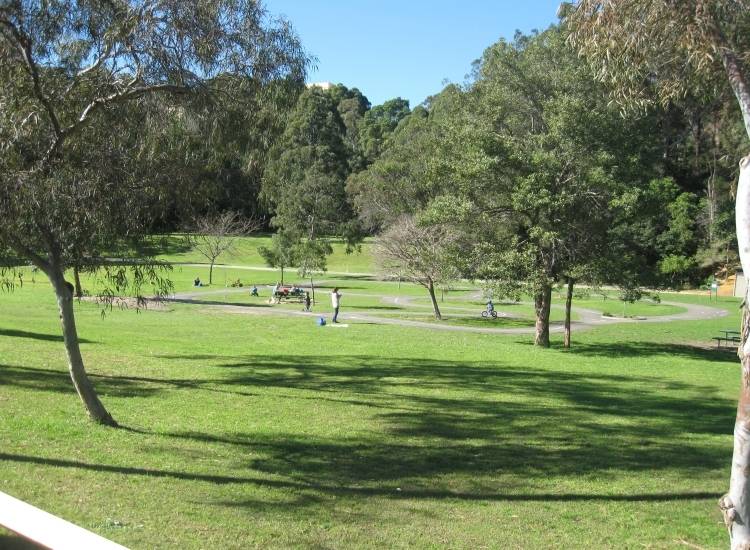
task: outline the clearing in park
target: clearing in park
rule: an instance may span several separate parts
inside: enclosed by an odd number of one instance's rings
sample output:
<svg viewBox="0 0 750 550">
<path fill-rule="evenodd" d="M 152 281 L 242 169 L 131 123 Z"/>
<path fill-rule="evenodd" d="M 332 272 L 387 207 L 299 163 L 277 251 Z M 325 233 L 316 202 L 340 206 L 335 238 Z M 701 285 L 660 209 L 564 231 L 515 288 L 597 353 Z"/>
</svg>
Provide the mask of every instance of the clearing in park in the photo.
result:
<svg viewBox="0 0 750 550">
<path fill-rule="evenodd" d="M 630 313 L 649 319 L 575 328 L 582 316 L 623 306 L 615 299 L 591 295 L 574 312 L 575 346 L 563 351 L 557 332 L 550 351 L 533 347 L 531 303 L 497 303 L 498 320 L 481 319 L 484 300 L 473 285 L 459 285 L 441 301 L 449 330 L 431 330 L 430 300 L 422 287 L 361 275 L 371 267 L 367 244 L 360 256 L 335 255 L 328 273 L 317 283 L 319 296 L 311 314 L 303 314 L 299 304 L 268 305 L 267 298 L 278 276 L 242 252 L 227 261 L 237 268 L 215 267 L 218 286 L 194 289 L 193 280 L 206 274 L 207 267 L 182 267 L 173 272 L 178 300 L 142 310 L 115 310 L 102 317 L 98 306 L 86 300 L 75 303 L 85 356 L 98 393 L 123 428 L 114 430 L 87 422 L 69 382 L 49 283 L 37 279 L 1 297 L 0 350 L 2 357 L 0 489 L 128 547 L 381 547 L 437 545 L 451 547 L 601 547 L 670 546 L 683 540 L 702 547 L 720 547 L 726 536 L 716 502 L 726 483 L 736 391 L 736 356 L 715 349 L 710 337 L 738 323 L 738 299 L 724 298 L 710 303 L 706 295 L 662 294 L 662 303 L 637 302 Z M 330 330 L 315 323 L 320 314 L 330 319 L 330 289 L 341 287 L 341 315 L 347 329 Z M 679 320 L 696 307 L 709 317 L 702 320 Z M 245 283 L 241 289 L 222 286 L 238 278 Z M 561 311 L 553 308 L 553 326 L 559 326 Z M 257 239 L 247 239 L 245 250 L 255 249 Z M 249 296 L 253 283 L 261 297 Z M 189 253 L 173 260 L 193 261 Z"/>
</svg>

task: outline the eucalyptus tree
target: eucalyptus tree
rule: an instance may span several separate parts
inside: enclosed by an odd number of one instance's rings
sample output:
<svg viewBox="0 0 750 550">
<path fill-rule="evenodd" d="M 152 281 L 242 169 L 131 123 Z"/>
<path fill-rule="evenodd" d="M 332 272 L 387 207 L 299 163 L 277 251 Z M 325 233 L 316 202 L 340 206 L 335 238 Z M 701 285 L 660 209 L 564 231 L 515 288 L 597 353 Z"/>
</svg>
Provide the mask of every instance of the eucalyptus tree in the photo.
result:
<svg viewBox="0 0 750 550">
<path fill-rule="evenodd" d="M 433 182 L 426 179 L 427 167 L 433 146 L 435 125 L 430 122 L 428 111 L 420 106 L 404 118 L 392 135 L 389 145 L 382 153 L 367 169 L 351 175 L 347 182 L 347 193 L 361 221 L 369 231 L 379 231 L 397 220 L 400 216 L 417 213 L 424 208 L 435 194 L 431 191 Z"/>
<path fill-rule="evenodd" d="M 260 199 L 262 178 L 268 162 L 269 151 L 284 131 L 287 120 L 304 88 L 304 83 L 294 78 L 275 79 L 269 83 L 236 75 L 224 74 L 211 83 L 212 93 L 210 102 L 200 111 L 191 113 L 195 123 L 200 132 L 201 140 L 194 145 L 194 155 L 202 160 L 203 165 L 201 173 L 196 176 L 195 182 L 210 210 L 236 212 L 244 218 L 266 221 L 269 213 Z"/>
<path fill-rule="evenodd" d="M 355 246 L 361 235 L 345 189 L 346 179 L 350 172 L 348 149 L 345 142 L 346 128 L 338 110 L 338 104 L 332 94 L 313 86 L 301 95 L 282 136 L 269 153 L 269 161 L 263 180 L 262 193 L 274 212 L 270 224 L 296 240 L 295 246 L 303 250 L 306 258 L 305 264 L 322 270 L 332 249 L 327 243 L 333 238 L 343 238 L 349 247 Z"/>
<path fill-rule="evenodd" d="M 608 248 L 605 244 L 615 201 L 628 178 L 637 173 L 635 156 L 627 153 L 628 135 L 640 135 L 620 122 L 617 112 L 608 107 L 600 86 L 593 80 L 588 69 L 566 45 L 558 28 L 534 36 L 517 35 L 512 43 L 501 41 L 487 49 L 476 67 L 475 79 L 464 94 L 464 110 L 454 123 L 435 167 L 455 180 L 458 200 L 441 200 L 435 203 L 465 226 L 472 228 L 475 238 L 472 272 L 497 294 L 519 297 L 524 291 L 533 295 L 536 318 L 535 344 L 549 347 L 549 318 L 553 286 L 562 279 L 570 283 L 590 268 Z"/>
<path fill-rule="evenodd" d="M 562 14 L 570 31 L 570 40 L 591 63 L 597 76 L 610 86 L 614 98 L 624 106 L 644 106 L 654 101 L 667 102 L 698 90 L 719 93 L 718 88 L 728 86 L 735 96 L 746 132 L 750 138 L 750 74 L 747 69 L 750 58 L 750 0 L 691 0 L 682 2 L 639 0 L 582 0 L 563 7 Z M 750 314 L 746 295 L 739 355 L 742 363 L 741 389 L 734 434 L 734 449 L 729 493 L 719 500 L 733 548 L 750 548 L 750 337 Z M 740 173 L 736 196 L 736 230 L 740 258 L 744 272 L 750 273 L 750 155 L 740 160 Z"/>
<path fill-rule="evenodd" d="M 338 84 L 327 91 L 334 101 L 346 132 L 342 137 L 347 150 L 349 169 L 353 172 L 361 170 L 365 164 L 366 160 L 362 151 L 360 140 L 360 134 L 365 115 L 371 107 L 369 100 L 356 88 L 349 89 L 342 84 Z"/>
<path fill-rule="evenodd" d="M 162 292 L 168 287 L 153 262 L 108 262 L 102 255 L 144 234 L 164 198 L 174 191 L 172 174 L 182 178 L 180 164 L 173 163 L 181 149 L 176 128 L 188 124 L 187 113 L 199 94 L 211 91 L 211 82 L 222 74 L 235 74 L 261 82 L 284 78 L 303 80 L 307 60 L 295 35 L 285 21 L 272 21 L 259 3 L 251 0 L 204 0 L 188 3 L 177 0 L 76 2 L 57 0 L 11 0 L 0 3 L 0 234 L 0 248 L 7 247 L 47 275 L 57 298 L 71 378 L 89 416 L 98 423 L 116 424 L 99 399 L 85 371 L 78 341 L 71 291 L 65 277 L 66 269 L 83 263 L 111 274 L 109 293 L 122 291 L 129 271 L 137 293 L 144 282 L 153 281 Z"/>
<path fill-rule="evenodd" d="M 365 170 L 350 177 L 347 187 L 360 219 L 368 230 L 379 232 L 375 249 L 375 257 L 381 271 L 389 275 L 410 280 L 425 287 L 429 293 L 435 318 L 442 318 L 435 294 L 435 285 L 457 279 L 460 273 L 454 262 L 457 247 L 462 241 L 462 232 L 448 221 L 424 216 L 431 201 L 444 194 L 443 180 L 431 177 L 429 166 L 440 136 L 438 119 L 450 115 L 451 99 L 455 99 L 457 90 L 450 88 L 442 93 L 442 98 L 436 99 L 431 112 L 422 107 L 417 108 L 400 121 L 382 154 Z"/>
<path fill-rule="evenodd" d="M 370 163 L 377 159 L 388 144 L 388 139 L 397 127 L 399 122 L 409 114 L 410 110 L 408 101 L 399 97 L 387 101 L 382 104 L 373 107 L 365 113 L 361 124 L 359 140 L 362 152 L 367 162 Z"/>
</svg>

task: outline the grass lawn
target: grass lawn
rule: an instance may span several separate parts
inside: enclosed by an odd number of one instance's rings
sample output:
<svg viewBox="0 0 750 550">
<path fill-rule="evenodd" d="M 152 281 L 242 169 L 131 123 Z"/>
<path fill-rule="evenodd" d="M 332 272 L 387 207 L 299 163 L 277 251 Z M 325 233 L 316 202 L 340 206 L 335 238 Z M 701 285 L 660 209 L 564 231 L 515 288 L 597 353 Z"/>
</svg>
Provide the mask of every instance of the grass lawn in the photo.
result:
<svg viewBox="0 0 750 550">
<path fill-rule="evenodd" d="M 736 300 L 720 301 L 731 316 L 713 321 L 614 325 L 574 334 L 574 349 L 564 352 L 557 334 L 549 351 L 533 348 L 530 337 L 438 332 L 398 326 L 350 323 L 349 328 L 318 327 L 308 318 L 230 314 L 199 305 L 170 304 L 165 310 L 114 311 L 102 318 L 95 304 L 76 303 L 85 361 L 102 399 L 124 429 L 107 429 L 87 423 L 68 377 L 50 285 L 39 282 L 0 295 L 0 440 L 0 489 L 132 548 L 363 547 L 559 548 L 674 547 L 682 540 L 706 548 L 725 548 L 727 539 L 715 501 L 727 489 L 738 378 L 736 357 L 708 349 L 717 330 L 739 325 Z M 351 278 L 348 299 L 367 305 L 395 285 Z M 420 297 L 422 289 L 401 285 L 400 293 Z M 670 296 L 670 300 L 706 303 L 703 297 Z M 188 283 L 194 275 L 185 268 L 178 283 Z"/>
<path fill-rule="evenodd" d="M 173 303 L 143 311 L 115 310 L 102 317 L 95 303 L 75 303 L 86 366 L 103 400 L 123 428 L 115 430 L 89 424 L 69 381 L 52 290 L 41 278 L 0 296 L 0 489 L 132 548 L 365 547 L 551 548 L 606 547 L 726 547 L 727 538 L 715 502 L 727 488 L 738 380 L 737 357 L 712 350 L 711 336 L 739 324 L 738 300 L 719 300 L 730 316 L 708 321 L 613 325 L 573 334 L 573 350 L 562 350 L 560 334 L 552 334 L 553 349 L 535 349 L 530 335 L 505 336 L 350 322 L 348 328 L 318 327 L 306 317 L 256 315 L 271 308 L 298 310 L 299 304 L 268 305 L 266 301 L 279 272 L 264 270 L 255 250 L 264 238 L 244 239 L 235 256 L 220 259 L 227 267 L 216 267 L 213 286 L 193 288 L 194 277 L 208 281 L 208 268 L 177 265 L 171 274 L 177 292 L 200 292 L 202 304 Z M 342 312 L 431 321 L 427 291 L 415 285 L 330 272 L 315 280 L 322 294 L 315 310 L 330 314 L 328 291 L 336 285 L 343 290 Z M 533 325 L 533 307 L 528 303 L 495 305 L 516 319 L 482 320 L 478 289 L 464 284 L 439 302 L 450 325 L 507 328 Z M 345 256 L 340 246 L 328 266 L 332 272 L 372 272 L 367 243 L 363 255 Z M 158 255 L 185 264 L 202 260 L 172 236 Z M 626 305 L 626 314 L 654 316 L 680 312 L 682 307 L 644 302 Z M 591 295 L 573 305 L 621 315 L 622 302 Z M 664 301 L 708 304 L 705 297 L 669 294 Z M 245 315 L 208 307 L 222 303 L 246 305 Z M 0 531 L 0 547 L 20 548 L 17 540 Z M 239 291 L 224 286 L 238 278 L 247 286 Z M 249 297 L 251 284 L 259 285 L 261 298 Z M 562 320 L 562 309 L 554 307 L 551 319 Z M 302 283 L 291 269 L 287 281 Z"/>
<path fill-rule="evenodd" d="M 146 251 L 165 261 L 180 263 L 207 263 L 207 259 L 198 252 L 182 235 L 165 235 L 152 238 L 152 247 Z M 345 246 L 342 242 L 334 241 L 333 245 L 334 253 L 327 259 L 328 271 L 348 273 L 370 273 L 374 271 L 374 266 L 370 252 L 373 242 L 368 238 L 361 246 L 361 250 L 346 255 Z M 235 249 L 222 255 L 217 261 L 219 264 L 232 265 L 265 266 L 264 261 L 257 251 L 258 247 L 263 246 L 268 247 L 271 243 L 271 235 L 264 235 L 241 238 L 237 239 Z M 291 276 L 296 270 L 289 268 L 288 272 Z M 206 281 L 209 274 L 206 269 Z"/>
</svg>

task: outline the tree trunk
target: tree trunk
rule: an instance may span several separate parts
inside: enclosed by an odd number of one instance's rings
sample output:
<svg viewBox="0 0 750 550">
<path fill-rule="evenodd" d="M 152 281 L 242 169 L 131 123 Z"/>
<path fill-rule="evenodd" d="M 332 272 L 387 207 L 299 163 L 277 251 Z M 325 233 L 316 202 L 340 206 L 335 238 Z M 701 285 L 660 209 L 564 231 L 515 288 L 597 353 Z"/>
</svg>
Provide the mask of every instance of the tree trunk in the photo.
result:
<svg viewBox="0 0 750 550">
<path fill-rule="evenodd" d="M 62 271 L 53 266 L 49 274 L 57 299 L 61 322 L 63 335 L 68 361 L 70 375 L 76 390 L 90 418 L 98 423 L 116 427 L 117 424 L 100 401 L 86 373 L 81 355 L 74 315 L 73 304 L 73 295 L 69 284 L 65 281 Z"/>
<path fill-rule="evenodd" d="M 212 284 L 212 277 L 214 265 L 214 261 L 212 260 L 210 264 L 209 281 L 209 286 L 213 285 Z"/>
<path fill-rule="evenodd" d="M 748 337 L 750 330 L 750 311 L 748 304 L 750 293 L 746 292 L 743 310 L 743 318 L 739 354 L 741 362 L 741 388 L 734 431 L 734 443 L 729 492 L 719 501 L 730 536 L 732 549 L 750 549 L 750 341 Z M 750 156 L 746 156 L 740 163 L 740 175 L 736 198 L 736 229 L 741 262 L 744 273 L 750 273 Z"/>
<path fill-rule="evenodd" d="M 434 311 L 435 318 L 438 320 L 442 320 L 441 312 L 440 312 L 435 293 L 434 286 L 432 279 L 428 279 L 428 289 L 433 307 Z"/>
<path fill-rule="evenodd" d="M 546 285 L 535 295 L 535 310 L 536 316 L 535 345 L 543 347 L 550 347 L 549 332 L 549 321 L 551 301 L 551 295 L 552 289 L 550 285 Z"/>
<path fill-rule="evenodd" d="M 574 285 L 574 279 L 568 276 L 567 281 L 567 290 L 565 308 L 564 337 L 563 348 L 570 348 L 571 338 L 571 309 Z"/>
<path fill-rule="evenodd" d="M 284 286 L 284 267 L 281 267 L 281 283 L 280 281 L 281 286 Z"/>
<path fill-rule="evenodd" d="M 83 297 L 83 292 L 80 280 L 79 272 L 77 267 L 74 267 L 73 270 L 74 277 L 75 295 L 78 299 Z"/>
<path fill-rule="evenodd" d="M 311 300 L 314 305 L 315 303 L 315 288 L 312 276 L 310 277 L 311 285 Z"/>
<path fill-rule="evenodd" d="M 722 53 L 722 60 L 731 86 L 738 101 L 741 110 L 746 131 L 750 138 L 750 90 L 740 61 L 734 52 L 728 49 L 724 49 Z"/>
</svg>

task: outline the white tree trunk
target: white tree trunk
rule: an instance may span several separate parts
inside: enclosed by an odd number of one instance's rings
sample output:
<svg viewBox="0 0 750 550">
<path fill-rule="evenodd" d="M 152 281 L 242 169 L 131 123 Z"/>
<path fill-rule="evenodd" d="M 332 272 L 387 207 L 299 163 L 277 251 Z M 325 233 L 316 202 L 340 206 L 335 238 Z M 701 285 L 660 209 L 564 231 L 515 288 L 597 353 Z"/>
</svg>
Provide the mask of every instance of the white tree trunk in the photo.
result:
<svg viewBox="0 0 750 550">
<path fill-rule="evenodd" d="M 750 295 L 746 293 L 743 311 L 742 334 L 742 342 L 739 352 L 741 363 L 741 386 L 734 432 L 734 444 L 729 492 L 719 501 L 730 536 L 732 549 L 750 549 L 750 340 L 747 335 L 750 324 L 750 316 L 748 312 L 748 302 Z M 736 199 L 736 228 L 740 258 L 744 274 L 750 274 L 750 156 L 746 156 L 740 163 L 740 175 Z"/>
</svg>

